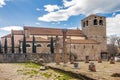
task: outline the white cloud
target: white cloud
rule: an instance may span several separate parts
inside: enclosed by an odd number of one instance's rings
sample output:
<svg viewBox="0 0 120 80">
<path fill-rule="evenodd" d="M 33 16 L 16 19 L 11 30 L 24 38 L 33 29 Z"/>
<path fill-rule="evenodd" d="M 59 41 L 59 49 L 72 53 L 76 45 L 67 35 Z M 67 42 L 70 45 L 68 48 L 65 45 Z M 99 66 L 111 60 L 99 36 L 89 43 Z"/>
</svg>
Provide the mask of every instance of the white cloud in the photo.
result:
<svg viewBox="0 0 120 80">
<path fill-rule="evenodd" d="M 41 25 L 39 24 L 41 23 L 37 22 L 34 24 Z"/>
<path fill-rule="evenodd" d="M 116 14 L 115 11 L 112 15 L 113 17 L 117 15 Z"/>
<path fill-rule="evenodd" d="M 4 27 L 0 28 L 0 30 L 10 31 L 13 30 L 23 30 L 23 27 L 19 26 L 6 26 L 8 27 Z"/>
<path fill-rule="evenodd" d="M 64 24 L 64 26 L 67 26 L 67 24 Z"/>
<path fill-rule="evenodd" d="M 38 18 L 38 20 L 48 22 L 56 21 L 54 22 L 63 21 L 67 21 L 71 16 L 75 16 L 81 14 L 89 15 L 89 14 L 104 13 L 109 13 L 113 12 L 120 11 L 120 0 L 115 0 L 117 1 L 113 0 L 73 0 L 69 1 L 67 0 L 63 0 L 63 4 L 64 8 L 60 9 L 56 10 L 58 11 L 53 11 L 55 10 L 54 8 L 46 7 L 45 11 L 48 11 L 48 13 Z"/>
<path fill-rule="evenodd" d="M 77 27 L 70 27 L 67 29 L 77 29 Z"/>
<path fill-rule="evenodd" d="M 6 5 L 5 0 L 0 0 L 0 7 L 4 7 L 2 6 Z"/>
<path fill-rule="evenodd" d="M 60 10 L 56 12 L 51 12 L 46 15 L 42 15 L 44 16 L 38 18 L 38 20 L 47 22 L 56 21 L 54 22 L 62 21 L 66 21 L 69 17 L 67 13 L 68 12 L 63 12 L 66 10 Z"/>
<path fill-rule="evenodd" d="M 41 11 L 43 9 L 37 8 L 36 7 L 36 11 Z"/>
<path fill-rule="evenodd" d="M 60 24 L 60 22 L 52 22 L 54 23 L 50 23 L 53 24 Z"/>
<path fill-rule="evenodd" d="M 0 0 L 0 7 L 2 7 L 6 5 L 6 3 L 4 2 L 9 1 L 14 1 L 12 0 Z"/>
<path fill-rule="evenodd" d="M 45 5 L 44 8 L 45 6 L 45 11 L 52 12 L 52 11 L 60 9 L 60 7 L 56 5 Z"/>
<path fill-rule="evenodd" d="M 113 17 L 107 18 L 107 35 L 109 35 L 120 34 L 120 14 L 117 14 L 117 15 Z"/>
</svg>

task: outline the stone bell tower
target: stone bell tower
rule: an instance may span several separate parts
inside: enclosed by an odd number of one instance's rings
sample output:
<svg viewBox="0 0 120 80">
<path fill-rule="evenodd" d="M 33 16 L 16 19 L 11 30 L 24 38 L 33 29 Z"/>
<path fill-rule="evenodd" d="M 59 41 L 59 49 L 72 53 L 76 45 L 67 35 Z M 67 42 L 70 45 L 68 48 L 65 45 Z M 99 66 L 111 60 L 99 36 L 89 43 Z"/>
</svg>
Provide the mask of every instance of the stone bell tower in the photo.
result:
<svg viewBox="0 0 120 80">
<path fill-rule="evenodd" d="M 93 39 L 99 42 L 100 42 L 100 51 L 102 52 L 106 52 L 107 48 L 106 32 L 106 17 L 103 16 L 91 15 L 87 17 L 82 20 L 82 30 L 84 34 L 85 34 L 87 39 Z"/>
</svg>

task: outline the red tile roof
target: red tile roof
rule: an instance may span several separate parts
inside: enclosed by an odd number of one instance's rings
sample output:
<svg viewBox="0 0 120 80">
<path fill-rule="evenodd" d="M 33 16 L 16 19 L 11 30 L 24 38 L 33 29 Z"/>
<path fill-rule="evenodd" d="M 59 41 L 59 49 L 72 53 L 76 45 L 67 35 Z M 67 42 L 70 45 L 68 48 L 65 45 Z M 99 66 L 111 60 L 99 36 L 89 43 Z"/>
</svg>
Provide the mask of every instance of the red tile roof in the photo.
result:
<svg viewBox="0 0 120 80">
<path fill-rule="evenodd" d="M 8 34 L 0 38 L 6 38 L 4 37 L 8 38 L 11 38 L 11 34 Z"/>
<path fill-rule="evenodd" d="M 27 30 L 28 30 L 28 32 L 32 35 L 54 35 L 52 36 L 58 35 L 62 35 L 63 33 L 62 34 L 62 29 L 52 28 L 45 28 L 35 27 L 31 27 L 25 26 L 24 29 Z M 67 30 L 67 35 L 70 36 L 84 36 L 81 30 L 77 30 L 76 28 L 76 30 L 70 29 Z"/>
<path fill-rule="evenodd" d="M 15 35 L 23 35 L 24 33 L 24 31 L 22 30 L 12 30 L 12 33 Z"/>
</svg>

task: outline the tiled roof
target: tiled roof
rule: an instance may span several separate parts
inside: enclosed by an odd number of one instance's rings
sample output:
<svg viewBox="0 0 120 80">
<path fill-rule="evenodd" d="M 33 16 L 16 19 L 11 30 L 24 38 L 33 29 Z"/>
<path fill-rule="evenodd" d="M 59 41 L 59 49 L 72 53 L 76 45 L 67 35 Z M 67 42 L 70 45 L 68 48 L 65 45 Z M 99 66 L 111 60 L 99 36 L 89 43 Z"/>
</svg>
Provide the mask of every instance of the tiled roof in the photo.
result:
<svg viewBox="0 0 120 80">
<path fill-rule="evenodd" d="M 100 43 L 96 41 L 91 39 L 92 40 L 86 40 L 88 39 L 82 40 L 69 40 L 71 39 L 67 40 L 67 43 L 70 44 L 70 43 L 73 44 L 98 44 Z"/>
<path fill-rule="evenodd" d="M 35 27 L 31 27 L 25 26 L 24 29 L 27 30 L 28 30 L 29 34 L 34 35 L 62 35 L 62 29 L 52 28 L 45 28 Z M 81 30 L 77 30 L 76 28 L 76 30 L 70 29 L 67 30 L 67 35 L 70 36 L 70 35 L 73 36 L 84 36 Z"/>
<path fill-rule="evenodd" d="M 6 38 L 4 37 L 8 38 L 11 38 L 11 34 L 8 34 L 0 38 Z"/>
<path fill-rule="evenodd" d="M 12 30 L 12 33 L 15 35 L 23 35 L 24 33 L 24 31 L 22 30 Z"/>
<path fill-rule="evenodd" d="M 39 37 L 35 37 L 35 41 L 38 42 L 49 42 L 49 40 Z M 26 38 L 26 41 L 31 42 L 33 41 L 33 38 L 31 36 L 30 38 Z M 22 41 L 24 40 L 19 40 Z"/>
</svg>

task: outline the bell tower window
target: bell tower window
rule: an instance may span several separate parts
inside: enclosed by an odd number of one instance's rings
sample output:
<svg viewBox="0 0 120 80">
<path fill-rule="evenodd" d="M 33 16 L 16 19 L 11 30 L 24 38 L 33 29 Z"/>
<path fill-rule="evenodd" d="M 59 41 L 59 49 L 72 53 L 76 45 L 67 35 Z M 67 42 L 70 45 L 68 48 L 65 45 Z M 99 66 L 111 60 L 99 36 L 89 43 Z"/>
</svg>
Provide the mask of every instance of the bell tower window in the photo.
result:
<svg viewBox="0 0 120 80">
<path fill-rule="evenodd" d="M 100 20 L 99 23 L 99 25 L 103 25 L 103 20 Z"/>
<path fill-rule="evenodd" d="M 83 27 L 85 27 L 85 22 L 83 22 Z"/>
<path fill-rule="evenodd" d="M 86 26 L 88 26 L 88 21 L 86 21 Z"/>
<path fill-rule="evenodd" d="M 98 25 L 98 23 L 97 19 L 94 19 L 93 23 L 94 25 Z"/>
</svg>

